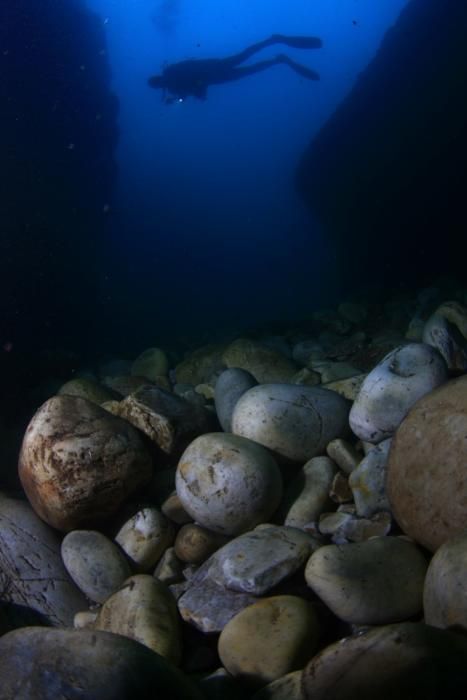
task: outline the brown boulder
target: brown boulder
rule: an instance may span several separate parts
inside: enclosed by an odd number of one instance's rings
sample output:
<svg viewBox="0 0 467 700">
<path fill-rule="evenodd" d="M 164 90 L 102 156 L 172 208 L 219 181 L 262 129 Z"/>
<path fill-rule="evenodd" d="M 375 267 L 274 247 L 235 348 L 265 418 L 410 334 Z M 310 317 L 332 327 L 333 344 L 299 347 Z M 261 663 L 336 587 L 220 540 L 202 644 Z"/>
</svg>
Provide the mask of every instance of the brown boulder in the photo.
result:
<svg viewBox="0 0 467 700">
<path fill-rule="evenodd" d="M 79 529 L 112 515 L 133 492 L 151 478 L 152 460 L 138 431 L 126 421 L 109 413 L 99 406 L 79 397 L 62 395 L 53 397 L 44 403 L 32 418 L 24 437 L 19 460 L 19 474 L 21 482 L 31 504 L 38 515 L 53 527 L 64 531 Z"/>
<path fill-rule="evenodd" d="M 434 551 L 447 540 L 467 527 L 467 375 L 444 384 L 420 399 L 410 411 L 399 427 L 393 439 L 387 466 L 387 493 L 394 516 L 405 533 L 430 550 Z"/>
</svg>

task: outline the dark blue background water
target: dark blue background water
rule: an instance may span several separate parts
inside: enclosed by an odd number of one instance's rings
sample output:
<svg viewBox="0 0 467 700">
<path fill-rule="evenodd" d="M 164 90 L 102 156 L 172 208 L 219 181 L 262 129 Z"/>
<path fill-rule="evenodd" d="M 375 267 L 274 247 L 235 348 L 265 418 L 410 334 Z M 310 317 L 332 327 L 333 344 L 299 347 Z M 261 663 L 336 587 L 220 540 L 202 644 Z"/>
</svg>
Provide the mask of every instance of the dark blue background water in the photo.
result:
<svg viewBox="0 0 467 700">
<path fill-rule="evenodd" d="M 113 303 L 120 304 L 124 317 L 138 317 L 162 344 L 165 332 L 218 334 L 219 329 L 238 329 L 272 319 L 296 318 L 335 299 L 336 281 L 333 276 L 333 252 L 294 189 L 294 172 L 302 151 L 352 86 L 357 76 L 373 56 L 386 30 L 396 19 L 406 0 L 288 0 L 239 0 L 191 2 L 184 0 L 145 1 L 88 0 L 88 5 L 98 11 L 105 25 L 113 87 L 120 101 L 119 192 L 112 219 L 112 246 L 124 260 L 120 290 L 114 290 L 112 268 L 108 272 Z M 273 33 L 320 35 L 325 45 L 321 50 L 300 50 L 279 46 L 269 47 L 248 62 L 284 52 L 321 73 L 320 83 L 309 82 L 282 65 L 232 84 L 210 87 L 207 102 L 190 99 L 167 107 L 159 93 L 147 87 L 147 76 L 159 72 L 163 63 L 184 59 L 227 56 Z"/>
</svg>

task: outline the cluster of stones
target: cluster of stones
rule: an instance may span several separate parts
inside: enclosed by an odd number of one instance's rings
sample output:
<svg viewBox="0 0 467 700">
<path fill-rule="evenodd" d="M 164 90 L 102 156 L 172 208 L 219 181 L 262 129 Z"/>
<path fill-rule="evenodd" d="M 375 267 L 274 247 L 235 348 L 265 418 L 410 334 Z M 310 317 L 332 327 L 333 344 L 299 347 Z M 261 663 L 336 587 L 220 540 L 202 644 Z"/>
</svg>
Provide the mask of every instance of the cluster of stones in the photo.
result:
<svg viewBox="0 0 467 700">
<path fill-rule="evenodd" d="M 467 572 L 467 311 L 459 299 L 435 304 L 433 292 L 425 291 L 411 307 L 412 317 L 394 302 L 386 311 L 400 320 L 385 333 L 375 332 L 367 305 L 343 303 L 337 311 L 314 313 L 314 333 L 236 340 L 226 345 L 201 347 L 173 368 L 160 348 L 147 349 L 128 369 L 123 362 L 107 377 L 73 379 L 39 408 L 26 429 L 19 459 L 19 476 L 28 500 L 0 494 L 0 697 L 148 698 L 293 700 L 456 697 L 467 689 L 467 610 L 465 591 Z"/>
</svg>

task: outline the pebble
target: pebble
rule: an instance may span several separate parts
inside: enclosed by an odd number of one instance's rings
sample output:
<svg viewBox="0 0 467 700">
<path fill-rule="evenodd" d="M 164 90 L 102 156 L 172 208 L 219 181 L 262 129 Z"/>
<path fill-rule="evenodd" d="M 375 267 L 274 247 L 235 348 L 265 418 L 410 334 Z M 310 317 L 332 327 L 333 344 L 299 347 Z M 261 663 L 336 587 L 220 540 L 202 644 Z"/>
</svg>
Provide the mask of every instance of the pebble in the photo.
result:
<svg viewBox="0 0 467 700">
<path fill-rule="evenodd" d="M 250 372 L 236 367 L 224 371 L 218 378 L 215 387 L 215 406 L 220 425 L 225 432 L 232 432 L 232 427 L 231 422 L 233 411 L 238 400 L 246 391 L 256 385 L 257 381 Z"/>
<path fill-rule="evenodd" d="M 160 581 L 150 575 L 140 574 L 128 578 L 122 585 L 119 590 L 109 597 L 99 611 L 94 627 L 98 630 L 110 632 L 134 639 L 156 652 L 167 660 L 176 665 L 180 663 L 182 649 L 180 623 L 176 602 L 168 587 Z"/>
<path fill-rule="evenodd" d="M 351 474 L 349 478 L 349 485 L 352 491 L 357 514 L 362 517 L 368 518 L 381 511 L 392 511 L 386 492 L 386 467 L 392 439 L 388 438 L 372 448 L 362 460 L 358 466 Z"/>
<path fill-rule="evenodd" d="M 321 384 L 321 376 L 319 373 L 309 369 L 305 367 L 298 371 L 291 379 L 291 383 L 294 384 L 309 386 L 316 386 Z"/>
<path fill-rule="evenodd" d="M 459 370 L 463 372 L 467 371 L 467 308 L 456 301 L 449 301 L 439 306 L 426 322 L 423 328 L 422 341 L 436 348 L 443 357 L 450 370 Z"/>
<path fill-rule="evenodd" d="M 182 582 L 184 579 L 183 573 L 184 563 L 177 557 L 173 547 L 168 547 L 159 561 L 154 572 L 154 577 L 169 586 L 169 585 Z"/>
<path fill-rule="evenodd" d="M 354 515 L 350 513 L 340 511 L 342 512 L 324 513 L 319 517 L 319 530 L 322 535 L 332 536 L 336 544 L 340 542 L 345 542 L 348 540 L 347 533 L 347 527 L 354 519 Z"/>
<path fill-rule="evenodd" d="M 432 625 L 439 628 L 447 628 L 451 627 L 457 630 L 467 631 L 467 603 L 466 596 L 467 564 L 467 533 L 463 533 L 448 540 L 438 548 L 429 565 L 425 580 L 424 593 L 424 617 L 426 624 Z"/>
<path fill-rule="evenodd" d="M 312 361 L 318 361 L 324 359 L 325 355 L 323 348 L 315 339 L 308 339 L 299 342 L 293 346 L 292 354 L 294 361 L 300 366 L 305 367 Z"/>
<path fill-rule="evenodd" d="M 339 545 L 329 545 L 320 548 L 312 554 L 306 566 L 305 575 L 307 583 L 337 617 L 348 623 L 375 625 L 407 619 L 421 612 L 423 587 L 427 566 L 425 557 L 415 544 L 405 539 L 394 537 L 375 537 L 364 542 Z"/>
<path fill-rule="evenodd" d="M 225 349 L 225 345 L 210 344 L 197 349 L 175 367 L 176 382 L 179 383 L 191 384 L 193 386 L 204 383 L 210 383 L 214 376 L 220 374 L 226 367 L 222 357 Z"/>
<path fill-rule="evenodd" d="M 339 471 L 334 476 L 329 494 L 332 501 L 339 504 L 346 503 L 353 500 L 353 495 L 349 485 L 348 477 L 344 473 Z"/>
<path fill-rule="evenodd" d="M 148 380 L 144 377 L 139 377 L 127 374 L 121 375 L 104 377 L 103 384 L 119 394 L 119 400 L 138 390 L 141 387 L 148 384 Z M 159 381 L 162 378 L 158 378 Z"/>
<path fill-rule="evenodd" d="M 369 519 L 357 517 L 354 512 L 340 511 L 335 513 L 324 515 L 319 522 L 320 533 L 331 538 L 332 543 L 337 544 L 345 544 L 349 542 L 362 542 L 373 537 L 388 535 L 391 529 L 392 521 L 390 513 L 383 511 L 377 513 Z"/>
<path fill-rule="evenodd" d="M 173 491 L 163 502 L 161 506 L 162 513 L 172 522 L 178 525 L 183 525 L 192 522 L 193 520 L 192 516 L 186 512 L 176 491 Z"/>
<path fill-rule="evenodd" d="M 76 629 L 93 629 L 97 618 L 98 613 L 96 611 L 92 611 L 82 611 L 75 614 L 73 621 L 73 627 Z"/>
<path fill-rule="evenodd" d="M 301 528 L 311 521 L 317 521 L 321 515 L 325 511 L 332 505 L 329 495 L 333 479 L 338 470 L 335 463 L 327 457 L 314 457 L 303 466 L 297 475 L 290 483 L 284 495 L 280 510 L 283 519 L 284 525 L 292 527 Z"/>
<path fill-rule="evenodd" d="M 302 669 L 288 673 L 263 687 L 263 688 L 253 695 L 252 700 L 303 700 L 301 685 L 302 673 Z"/>
<path fill-rule="evenodd" d="M 190 444 L 181 457 L 177 468 L 176 479 L 177 493 L 185 510 L 201 525 L 221 534 L 234 535 L 247 531 L 259 523 L 267 521 L 276 510 L 282 496 L 282 479 L 275 461 L 268 451 L 258 444 L 244 437 L 225 433 L 209 433 L 199 437 Z"/>
<path fill-rule="evenodd" d="M 326 385 L 327 389 L 334 391 L 343 397 L 351 401 L 355 401 L 368 374 L 358 374 L 358 375 L 343 379 L 330 382 Z"/>
<path fill-rule="evenodd" d="M 60 387 L 57 393 L 59 395 L 67 395 L 80 397 L 99 405 L 105 402 L 114 400 L 120 398 L 119 394 L 108 387 L 104 386 L 93 380 L 84 378 L 77 378 L 67 382 Z"/>
<path fill-rule="evenodd" d="M 321 382 L 323 385 L 357 376 L 361 373 L 358 369 L 349 363 L 344 361 L 335 362 L 327 360 L 325 361 L 314 361 L 311 368 L 316 372 L 320 374 Z"/>
<path fill-rule="evenodd" d="M 168 372 L 169 364 L 167 357 L 164 351 L 159 348 L 153 347 L 145 350 L 136 358 L 131 367 L 131 374 L 134 376 L 141 376 L 151 381 L 156 379 L 161 376 L 165 376 Z"/>
<path fill-rule="evenodd" d="M 129 519 L 123 525 L 115 536 L 115 540 L 132 563 L 135 570 L 144 573 L 154 568 L 156 564 L 166 549 L 173 544 L 175 536 L 173 526 L 163 513 L 156 508 L 148 506 L 140 509 Z"/>
<path fill-rule="evenodd" d="M 327 445 L 332 439 L 345 436 L 348 430 L 349 403 L 336 393 L 320 387 L 310 387 L 288 384 L 263 384 L 249 390 L 239 399 L 234 410 L 232 421 L 232 428 L 234 433 L 250 439 L 266 447 L 279 457 L 295 462 L 305 462 L 313 457 L 324 453 Z"/>
<path fill-rule="evenodd" d="M 350 475 L 352 472 L 358 465 L 361 459 L 361 455 L 353 445 L 345 440 L 338 438 L 329 442 L 326 449 L 327 454 L 345 474 Z"/>
<path fill-rule="evenodd" d="M 361 439 L 375 444 L 392 436 L 409 410 L 417 400 L 445 382 L 448 377 L 447 366 L 439 352 L 430 346 L 422 343 L 410 343 L 397 348 L 384 357 L 382 361 L 368 374 L 350 411 L 349 420 L 352 431 Z"/>
<path fill-rule="evenodd" d="M 316 650 L 319 633 L 319 626 L 312 604 L 296 596 L 282 595 L 263 599 L 246 608 L 229 621 L 222 631 L 218 643 L 219 656 L 226 670 L 234 676 L 255 687 L 270 683 L 295 670 L 302 668 Z"/>
<path fill-rule="evenodd" d="M 128 497 L 138 488 L 150 480 L 152 472 L 152 459 L 142 439 L 133 426 L 85 399 L 64 395 L 52 397 L 41 406 L 30 422 L 23 440 L 19 461 L 19 474 L 22 485 L 31 504 L 38 515 L 49 524 L 59 530 L 68 531 L 84 527 L 113 515 Z"/>
<path fill-rule="evenodd" d="M 228 542 L 228 538 L 205 528 L 195 523 L 190 523 L 181 527 L 176 537 L 174 547 L 177 557 L 182 561 L 191 564 L 200 564 L 207 560 L 213 553 Z"/>
<path fill-rule="evenodd" d="M 255 341 L 244 339 L 238 339 L 227 347 L 223 354 L 223 361 L 228 368 L 238 368 L 248 371 L 258 383 L 282 382 L 289 382 L 297 370 L 296 365 L 281 353 Z"/>
<path fill-rule="evenodd" d="M 66 569 L 80 590 L 93 602 L 102 603 L 131 575 L 130 564 L 118 546 L 100 532 L 94 531 L 74 530 L 66 535 L 61 544 L 61 555 Z"/>
</svg>

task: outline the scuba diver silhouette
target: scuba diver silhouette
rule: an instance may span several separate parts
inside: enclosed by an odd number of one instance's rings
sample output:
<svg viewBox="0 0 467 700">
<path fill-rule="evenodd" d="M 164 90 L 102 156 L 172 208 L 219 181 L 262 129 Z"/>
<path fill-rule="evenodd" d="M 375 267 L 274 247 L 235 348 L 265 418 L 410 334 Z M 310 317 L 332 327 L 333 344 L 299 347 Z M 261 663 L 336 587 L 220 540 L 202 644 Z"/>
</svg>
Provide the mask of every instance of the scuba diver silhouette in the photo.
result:
<svg viewBox="0 0 467 700">
<path fill-rule="evenodd" d="M 163 91 L 165 102 L 169 104 L 177 100 L 182 102 L 188 95 L 203 100 L 207 98 L 207 89 L 209 85 L 221 84 L 237 80 L 264 70 L 278 64 L 286 64 L 301 76 L 311 80 L 319 80 L 319 74 L 311 69 L 297 63 L 284 54 L 280 54 L 271 59 L 260 61 L 251 65 L 237 67 L 243 62 L 259 51 L 266 47 L 277 44 L 283 44 L 289 47 L 307 49 L 322 47 L 322 40 L 316 37 L 298 36 L 289 36 L 275 34 L 270 37 L 254 44 L 237 54 L 222 59 L 190 59 L 171 64 L 164 68 L 162 74 L 153 76 L 148 79 L 149 86 Z"/>
</svg>

